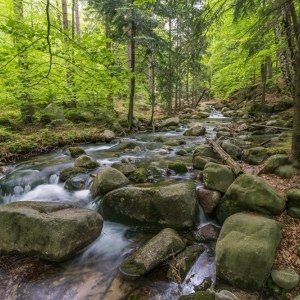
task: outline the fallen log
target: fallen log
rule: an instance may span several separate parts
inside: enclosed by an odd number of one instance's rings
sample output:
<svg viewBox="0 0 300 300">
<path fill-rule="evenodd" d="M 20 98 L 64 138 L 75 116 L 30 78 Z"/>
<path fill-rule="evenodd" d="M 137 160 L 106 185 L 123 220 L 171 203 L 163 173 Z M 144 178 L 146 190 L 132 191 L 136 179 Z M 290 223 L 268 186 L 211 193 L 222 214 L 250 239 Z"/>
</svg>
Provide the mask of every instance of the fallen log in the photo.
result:
<svg viewBox="0 0 300 300">
<path fill-rule="evenodd" d="M 270 128 L 278 130 L 285 130 L 292 131 L 292 128 L 280 127 L 275 126 L 271 126 L 256 124 L 251 124 L 251 126 L 256 127 L 266 128 Z"/>
<path fill-rule="evenodd" d="M 216 141 L 206 138 L 206 140 L 211 147 L 212 147 L 214 151 L 218 153 L 222 159 L 231 169 L 236 176 L 238 176 L 244 173 L 238 163 L 232 159 L 230 155 L 225 151 L 221 147 Z"/>
</svg>

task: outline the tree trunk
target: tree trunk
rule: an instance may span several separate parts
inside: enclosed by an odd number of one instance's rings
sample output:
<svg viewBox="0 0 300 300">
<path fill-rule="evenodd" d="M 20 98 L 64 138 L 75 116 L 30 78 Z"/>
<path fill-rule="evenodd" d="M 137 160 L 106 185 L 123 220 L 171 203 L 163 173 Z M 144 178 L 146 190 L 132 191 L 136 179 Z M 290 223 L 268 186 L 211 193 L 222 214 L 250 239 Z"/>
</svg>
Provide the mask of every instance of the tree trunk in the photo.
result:
<svg viewBox="0 0 300 300">
<path fill-rule="evenodd" d="M 135 23 L 133 17 L 133 11 L 131 8 L 128 15 L 131 19 L 128 31 L 128 67 L 130 75 L 129 85 L 129 89 L 130 93 L 129 100 L 128 122 L 128 127 L 129 131 L 131 131 L 133 123 L 133 110 L 134 106 L 135 84 L 135 73 L 134 75 L 135 69 L 135 39 L 134 41 L 135 35 Z M 129 5 L 132 5 L 134 2 L 134 0 L 128 0 Z"/>
<path fill-rule="evenodd" d="M 267 65 L 265 60 L 264 60 L 261 65 L 261 73 L 262 89 L 262 96 L 261 103 L 264 104 L 265 104 L 266 90 L 267 71 Z"/>
<path fill-rule="evenodd" d="M 80 43 L 80 37 L 81 33 L 80 26 L 80 18 L 79 11 L 78 0 L 73 0 L 75 1 L 74 4 L 75 21 L 76 33 L 78 39 L 77 41 L 79 45 Z"/>
<path fill-rule="evenodd" d="M 149 98 L 151 105 L 151 115 L 150 124 L 154 123 L 153 122 L 154 113 L 155 103 L 155 86 L 154 67 L 154 55 L 153 44 L 151 40 L 150 45 L 150 51 L 151 51 L 149 55 L 149 76 L 148 80 L 149 80 L 148 84 L 149 94 Z"/>
<path fill-rule="evenodd" d="M 267 74 L 267 78 L 270 79 L 272 79 L 273 75 L 272 62 L 272 60 L 270 56 L 267 56 L 266 59 Z"/>
</svg>

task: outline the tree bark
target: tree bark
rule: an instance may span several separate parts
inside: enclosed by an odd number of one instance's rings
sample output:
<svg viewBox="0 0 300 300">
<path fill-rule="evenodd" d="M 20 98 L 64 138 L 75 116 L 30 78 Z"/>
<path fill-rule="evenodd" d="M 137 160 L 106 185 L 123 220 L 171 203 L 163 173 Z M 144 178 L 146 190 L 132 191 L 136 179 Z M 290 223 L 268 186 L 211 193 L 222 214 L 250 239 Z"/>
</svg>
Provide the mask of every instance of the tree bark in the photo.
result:
<svg viewBox="0 0 300 300">
<path fill-rule="evenodd" d="M 130 90 L 129 101 L 128 122 L 128 127 L 129 131 L 131 131 L 133 123 L 133 110 L 134 106 L 135 84 L 135 74 L 134 76 L 135 68 L 135 39 L 134 41 L 135 35 L 135 22 L 133 16 L 133 11 L 134 10 L 130 9 L 128 15 L 131 19 L 128 31 L 128 67 L 130 75 L 129 84 L 129 92 Z M 128 4 L 130 5 L 134 4 L 134 0 L 128 0 Z"/>
</svg>

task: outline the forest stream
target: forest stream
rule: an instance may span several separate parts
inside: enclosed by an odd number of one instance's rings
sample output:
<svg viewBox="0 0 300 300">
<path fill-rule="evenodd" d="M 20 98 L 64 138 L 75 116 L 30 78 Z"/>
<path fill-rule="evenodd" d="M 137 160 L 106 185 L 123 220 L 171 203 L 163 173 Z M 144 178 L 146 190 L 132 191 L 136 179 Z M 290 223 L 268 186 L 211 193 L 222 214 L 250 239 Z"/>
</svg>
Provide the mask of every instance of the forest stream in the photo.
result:
<svg viewBox="0 0 300 300">
<path fill-rule="evenodd" d="M 20 256 L 2 256 L 0 267 L 0 299 L 63 299 L 67 300 L 84 299 L 126 299 L 130 293 L 135 290 L 141 291 L 147 299 L 176 299 L 180 296 L 192 293 L 195 286 L 199 285 L 208 276 L 215 282 L 214 249 L 214 244 L 204 244 L 206 251 L 201 255 L 188 274 L 185 281 L 180 285 L 169 281 L 163 273 L 168 263 L 154 270 L 139 280 L 126 282 L 120 275 L 118 269 L 120 263 L 153 236 L 113 222 L 104 221 L 104 225 L 101 235 L 97 240 L 71 259 L 62 263 L 52 263 L 39 259 Z M 132 134 L 127 137 L 116 140 L 109 144 L 93 145 L 89 144 L 81 146 L 87 154 L 95 158 L 101 164 L 100 168 L 90 173 L 96 173 L 103 168 L 123 159 L 128 159 L 137 163 L 145 163 L 152 164 L 161 169 L 161 175 L 153 174 L 151 183 L 141 184 L 147 186 L 189 181 L 195 183 L 195 189 L 202 188 L 201 183 L 196 177 L 192 169 L 183 175 L 169 174 L 166 170 L 168 161 L 176 159 L 175 151 L 184 148 L 189 154 L 181 158 L 188 166 L 192 166 L 191 157 L 194 149 L 200 144 L 205 142 L 205 137 L 196 137 L 182 136 L 187 127 L 179 127 L 175 131 Z M 28 200 L 35 201 L 50 201 L 67 202 L 79 206 L 97 210 L 97 205 L 88 190 L 92 183 L 89 173 L 86 177 L 85 189 L 73 192 L 66 190 L 63 183 L 59 180 L 60 172 L 73 164 L 74 160 L 69 154 L 67 149 L 61 149 L 52 153 L 34 157 L 11 166 L 11 170 L 0 181 L 2 189 L 0 199 L 5 203 Z M 220 113 L 215 111 L 202 123 L 206 128 L 206 137 L 215 138 L 214 126 L 222 124 L 226 126 L 230 120 L 223 117 Z M 138 143 L 141 151 L 137 153 L 124 152 L 120 153 L 114 149 L 118 143 L 132 141 Z M 169 150 L 162 149 L 162 144 L 152 141 L 158 136 L 162 136 L 165 140 L 184 139 L 186 144 L 173 147 Z M 198 228 L 208 223 L 212 223 L 218 226 L 216 221 L 210 219 L 200 210 L 200 221 Z"/>
</svg>

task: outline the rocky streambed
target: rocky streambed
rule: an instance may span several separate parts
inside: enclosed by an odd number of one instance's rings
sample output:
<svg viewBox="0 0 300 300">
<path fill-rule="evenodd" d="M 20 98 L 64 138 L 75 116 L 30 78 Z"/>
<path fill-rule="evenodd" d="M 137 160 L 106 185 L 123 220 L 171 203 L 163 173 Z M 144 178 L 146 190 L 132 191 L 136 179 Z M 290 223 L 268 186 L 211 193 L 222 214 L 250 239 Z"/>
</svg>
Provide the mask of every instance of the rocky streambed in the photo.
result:
<svg viewBox="0 0 300 300">
<path fill-rule="evenodd" d="M 206 139 L 222 137 L 221 147 L 238 162 L 245 160 L 251 164 L 263 164 L 262 172 L 273 172 L 283 167 L 291 169 L 286 155 L 269 155 L 264 147 L 245 141 L 250 134 L 245 124 L 234 125 L 217 111 L 211 112 L 211 107 L 202 104 L 197 111 L 187 111 L 179 118 L 166 119 L 161 125 L 159 132 L 144 133 L 116 139 L 113 132 L 106 131 L 107 144 L 72 147 L 6 167 L 0 180 L 1 192 L 0 220 L 1 284 L 0 294 L 3 299 L 227 299 L 237 299 L 233 293 L 215 286 L 217 276 L 239 289 L 252 292 L 263 289 L 267 280 L 282 293 L 295 287 L 300 282 L 296 270 L 272 270 L 276 249 L 281 237 L 281 224 L 268 217 L 274 215 L 279 215 L 286 209 L 291 216 L 299 218 L 299 189 L 289 190 L 286 197 L 281 196 L 258 176 L 251 174 L 236 175 L 223 162 L 221 157 L 206 143 Z M 279 134 L 275 134 L 268 137 L 275 142 Z M 190 124 L 191 117 L 197 120 Z"/>
</svg>

